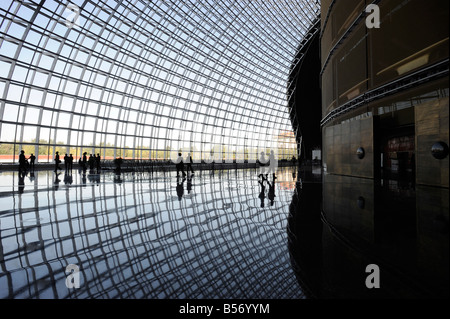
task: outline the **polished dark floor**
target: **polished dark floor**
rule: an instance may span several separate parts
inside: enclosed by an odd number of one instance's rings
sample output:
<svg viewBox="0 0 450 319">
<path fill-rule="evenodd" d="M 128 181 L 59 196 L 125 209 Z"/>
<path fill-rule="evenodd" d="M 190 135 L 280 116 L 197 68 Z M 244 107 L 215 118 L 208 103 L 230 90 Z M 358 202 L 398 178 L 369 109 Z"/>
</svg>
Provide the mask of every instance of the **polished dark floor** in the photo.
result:
<svg viewBox="0 0 450 319">
<path fill-rule="evenodd" d="M 383 298 L 390 299 L 449 298 L 449 189 L 415 185 L 408 181 L 391 179 L 375 180 L 321 173 L 320 166 L 307 168 L 278 167 L 275 181 L 271 175 L 263 182 L 257 169 L 203 171 L 186 178 L 177 178 L 176 172 L 141 173 L 104 171 L 99 174 L 74 170 L 72 174 L 38 171 L 20 178 L 17 172 L 0 172 L 0 298 L 47 298 L 51 299 L 76 298 L 233 299 L 366 299 Z M 66 267 L 72 263 L 80 268 L 80 288 L 68 288 Z M 378 265 L 380 288 L 367 287 L 367 265 Z"/>
<path fill-rule="evenodd" d="M 195 172 L 194 176 L 184 179 L 177 178 L 175 172 L 143 173 L 122 173 L 104 172 L 98 174 L 73 170 L 72 174 L 56 174 L 51 171 L 37 171 L 20 178 L 17 172 L 0 172 L 0 298 L 154 298 L 209 298 L 252 298 L 295 299 L 304 297 L 291 265 L 287 242 L 287 219 L 295 185 L 292 168 L 279 168 L 275 182 L 259 184 L 258 170 L 252 169 Z M 70 263 L 80 268 L 80 288 L 66 287 L 66 278 L 71 274 L 65 270 Z"/>
<path fill-rule="evenodd" d="M 321 183 L 307 181 L 311 178 L 306 178 L 304 183 L 298 183 L 293 198 L 288 226 L 289 234 L 289 246 L 295 272 L 305 294 L 310 298 L 353 299 L 434 299 L 449 298 L 449 189 L 417 185 L 407 180 L 390 179 L 376 180 L 326 174 L 321 177 Z M 376 265 L 378 269 L 377 276 L 379 285 L 376 289 L 372 287 L 374 273 L 366 268 L 370 265 Z"/>
</svg>

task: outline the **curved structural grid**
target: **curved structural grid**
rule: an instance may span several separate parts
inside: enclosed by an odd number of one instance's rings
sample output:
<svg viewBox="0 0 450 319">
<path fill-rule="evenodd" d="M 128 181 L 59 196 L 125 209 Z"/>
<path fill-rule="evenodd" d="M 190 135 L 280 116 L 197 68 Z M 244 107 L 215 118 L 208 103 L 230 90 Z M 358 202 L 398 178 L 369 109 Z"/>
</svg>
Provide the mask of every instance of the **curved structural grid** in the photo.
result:
<svg viewBox="0 0 450 319">
<path fill-rule="evenodd" d="M 301 41 L 319 14 L 320 3 L 316 1 L 297 0 L 239 1 L 216 0 L 150 1 L 57 1 L 25 1 L 1 0 L 0 5 L 0 162 L 17 162 L 19 152 L 38 154 L 38 162 L 50 162 L 57 150 L 60 154 L 71 153 L 77 158 L 85 152 L 99 154 L 104 158 L 122 157 L 138 160 L 169 160 L 180 151 L 192 153 L 194 160 L 209 159 L 237 159 L 254 160 L 261 150 L 275 149 L 279 159 L 292 157 L 297 148 L 289 116 L 286 87 L 290 70 Z"/>
</svg>

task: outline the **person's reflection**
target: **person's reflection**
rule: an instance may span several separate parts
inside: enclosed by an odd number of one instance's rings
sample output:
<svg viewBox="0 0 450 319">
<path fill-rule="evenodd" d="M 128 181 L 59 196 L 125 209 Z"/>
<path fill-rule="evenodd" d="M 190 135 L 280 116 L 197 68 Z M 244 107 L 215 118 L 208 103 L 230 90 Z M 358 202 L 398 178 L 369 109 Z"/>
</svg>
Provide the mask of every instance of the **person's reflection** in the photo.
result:
<svg viewBox="0 0 450 319">
<path fill-rule="evenodd" d="M 56 171 L 55 173 L 54 188 L 56 190 L 60 189 L 59 188 L 59 183 L 61 180 L 59 179 L 59 175 L 62 174 Z"/>
<path fill-rule="evenodd" d="M 92 170 L 89 170 L 89 175 L 88 173 L 87 177 L 90 183 L 94 183 L 95 179 L 94 175 Z"/>
<path fill-rule="evenodd" d="M 184 182 L 186 179 L 187 178 L 178 176 L 177 179 L 177 183 L 176 190 L 179 201 L 181 201 L 182 197 L 184 194 Z"/>
<path fill-rule="evenodd" d="M 30 177 L 29 175 L 30 182 L 33 182 L 35 179 L 35 175 L 34 171 L 30 171 Z"/>
<path fill-rule="evenodd" d="M 23 171 L 19 171 L 18 178 L 19 181 L 18 182 L 19 187 L 18 188 L 19 193 L 22 194 L 24 191 L 25 184 L 24 179 L 26 175 L 27 174 Z"/>
<path fill-rule="evenodd" d="M 271 184 L 267 179 L 267 183 L 269 186 L 268 194 L 268 198 L 270 201 L 270 206 L 273 206 L 274 204 L 274 200 L 276 196 L 275 193 L 275 181 L 276 177 L 275 176 Z"/>
<path fill-rule="evenodd" d="M 262 174 L 259 177 L 258 182 L 260 186 L 260 192 L 259 196 L 261 203 L 260 202 L 260 207 L 262 208 L 264 207 L 265 191 L 266 187 L 264 183 L 266 180 Z"/>
<path fill-rule="evenodd" d="M 272 173 L 274 179 L 276 178 L 275 174 L 276 168 L 276 160 L 275 155 L 273 150 L 271 150 L 269 157 L 269 161 L 267 170 L 266 171 L 266 179 L 268 175 L 268 174 Z"/>
<path fill-rule="evenodd" d="M 187 188 L 188 194 L 190 194 L 192 190 L 192 182 L 193 174 L 189 176 L 188 175 L 187 182 Z"/>
<path fill-rule="evenodd" d="M 72 174 L 71 175 L 70 171 L 66 171 L 64 177 L 64 184 L 67 185 L 71 185 L 73 181 Z"/>
<path fill-rule="evenodd" d="M 82 174 L 82 183 L 85 187 L 87 181 L 86 176 L 86 171 L 87 170 L 83 169 Z"/>
<path fill-rule="evenodd" d="M 97 186 L 100 184 L 100 174 L 98 173 L 94 175 L 95 177 L 95 182 Z"/>
<path fill-rule="evenodd" d="M 116 170 L 114 177 L 114 183 L 122 183 L 121 175 L 120 170 L 118 173 Z"/>
</svg>

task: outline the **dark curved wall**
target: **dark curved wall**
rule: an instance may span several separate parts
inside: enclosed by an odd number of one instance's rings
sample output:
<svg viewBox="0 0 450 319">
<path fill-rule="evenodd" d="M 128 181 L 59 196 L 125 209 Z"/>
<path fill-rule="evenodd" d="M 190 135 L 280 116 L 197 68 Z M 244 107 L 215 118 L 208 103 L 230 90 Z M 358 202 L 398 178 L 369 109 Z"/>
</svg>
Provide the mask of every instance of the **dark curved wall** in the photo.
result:
<svg viewBox="0 0 450 319">
<path fill-rule="evenodd" d="M 448 32 L 449 14 L 449 2 L 445 0 L 411 0 L 407 1 L 381 0 L 377 2 L 380 10 L 380 28 L 369 28 L 366 24 L 366 6 L 372 2 L 360 0 L 322 2 L 321 57 L 323 152 L 322 161 L 325 170 L 329 173 L 369 178 L 392 177 L 406 172 L 413 183 L 444 187 L 448 187 L 449 171 L 448 153 L 445 160 L 437 160 L 432 156 L 431 147 L 439 141 L 449 144 L 448 126 L 449 88 L 448 78 L 449 62 L 449 36 Z M 357 158 L 357 151 L 360 147 L 365 150 L 364 158 Z"/>
<path fill-rule="evenodd" d="M 292 72 L 291 85 L 295 87 L 290 105 L 291 109 L 291 118 L 294 128 L 297 127 L 296 132 L 296 138 L 298 143 L 302 136 L 301 160 L 312 160 L 312 149 L 321 149 L 322 139 L 320 123 L 321 117 L 321 106 L 320 69 L 320 43 L 319 32 L 316 32 L 311 38 L 301 45 L 302 46 L 295 60 L 300 61 L 294 68 Z"/>
</svg>

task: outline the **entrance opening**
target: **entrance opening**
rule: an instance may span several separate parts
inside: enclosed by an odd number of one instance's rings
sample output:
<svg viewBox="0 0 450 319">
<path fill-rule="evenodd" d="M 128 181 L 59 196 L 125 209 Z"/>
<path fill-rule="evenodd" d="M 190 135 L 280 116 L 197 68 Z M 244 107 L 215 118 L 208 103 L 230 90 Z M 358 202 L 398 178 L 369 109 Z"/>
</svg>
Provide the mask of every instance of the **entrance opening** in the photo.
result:
<svg viewBox="0 0 450 319">
<path fill-rule="evenodd" d="M 383 181 L 388 183 L 394 187 L 403 188 L 407 188 L 414 187 L 415 181 L 415 137 L 414 110 L 411 108 L 380 116 L 380 128 L 379 132 L 380 136 L 380 161 L 381 177 Z"/>
</svg>

